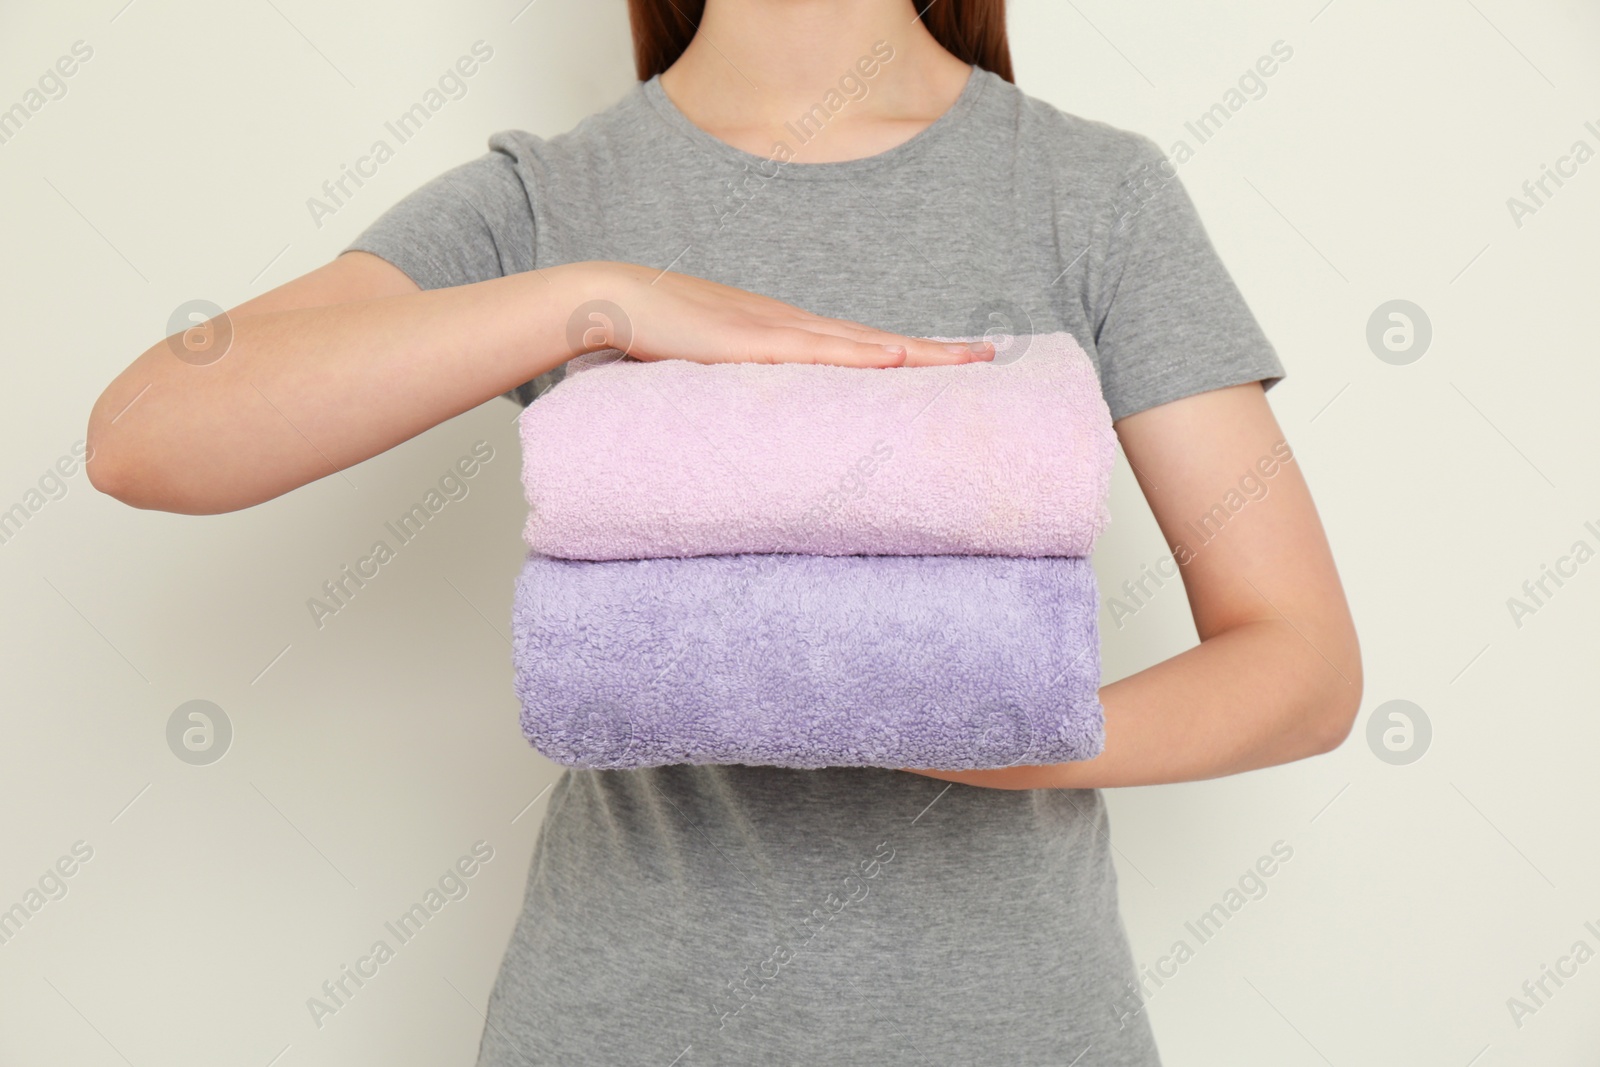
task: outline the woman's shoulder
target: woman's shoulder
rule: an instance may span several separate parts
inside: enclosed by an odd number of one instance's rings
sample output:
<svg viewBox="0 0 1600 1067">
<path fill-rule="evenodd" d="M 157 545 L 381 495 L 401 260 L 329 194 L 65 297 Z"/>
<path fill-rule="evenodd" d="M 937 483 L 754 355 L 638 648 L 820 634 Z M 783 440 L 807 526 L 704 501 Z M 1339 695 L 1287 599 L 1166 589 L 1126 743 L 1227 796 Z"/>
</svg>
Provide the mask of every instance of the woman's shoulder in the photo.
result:
<svg viewBox="0 0 1600 1067">
<path fill-rule="evenodd" d="M 595 157 L 621 152 L 638 153 L 642 139 L 649 136 L 652 130 L 650 106 L 643 83 L 635 82 L 612 103 L 583 117 L 569 129 L 549 135 L 541 135 L 524 128 L 513 128 L 496 131 L 489 139 L 489 149 L 517 162 L 551 161 L 571 157 Z"/>
<path fill-rule="evenodd" d="M 1160 162 L 1165 156 L 1157 143 L 1145 134 L 1069 111 L 989 72 L 984 72 L 990 84 L 984 88 L 984 110 L 993 129 L 1014 131 L 1019 146 L 1047 157 L 1050 164 L 1080 176 L 1096 176 L 1115 185 L 1143 167 Z"/>
</svg>

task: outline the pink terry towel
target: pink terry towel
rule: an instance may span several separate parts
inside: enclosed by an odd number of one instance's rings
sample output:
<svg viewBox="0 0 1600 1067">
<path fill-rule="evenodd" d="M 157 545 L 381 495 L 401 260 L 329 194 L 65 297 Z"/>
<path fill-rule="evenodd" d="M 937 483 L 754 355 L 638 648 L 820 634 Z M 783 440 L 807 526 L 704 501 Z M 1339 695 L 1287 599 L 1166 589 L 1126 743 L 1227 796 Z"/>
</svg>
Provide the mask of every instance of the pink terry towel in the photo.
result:
<svg viewBox="0 0 1600 1067">
<path fill-rule="evenodd" d="M 747 553 L 838 555 L 972 554 L 1018 556 L 1088 556 L 1105 523 L 1115 438 L 1093 363 L 1069 333 L 1032 336 L 1023 356 L 1010 363 L 879 369 L 815 365 L 633 360 L 611 349 L 575 358 L 561 383 L 527 408 L 521 419 L 524 483 L 530 510 L 524 538 L 536 553 L 560 558 L 609 560 Z"/>
</svg>

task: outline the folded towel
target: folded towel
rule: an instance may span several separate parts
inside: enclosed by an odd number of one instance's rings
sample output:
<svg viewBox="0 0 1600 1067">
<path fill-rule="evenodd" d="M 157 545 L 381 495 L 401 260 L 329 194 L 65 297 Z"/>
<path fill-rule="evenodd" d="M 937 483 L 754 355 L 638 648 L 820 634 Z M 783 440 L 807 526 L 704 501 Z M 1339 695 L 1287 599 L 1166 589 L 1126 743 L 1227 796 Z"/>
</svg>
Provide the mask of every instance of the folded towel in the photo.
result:
<svg viewBox="0 0 1600 1067">
<path fill-rule="evenodd" d="M 597 768 L 633 768 L 678 763 L 736 763 L 793 767 L 866 766 L 961 769 L 1062 762 L 1094 757 L 1103 747 L 1095 575 L 1086 559 L 1061 557 L 737 555 L 585 562 L 529 554 L 517 583 L 514 605 L 514 664 L 524 732 L 537 749 L 559 764 Z"/>
<path fill-rule="evenodd" d="M 1093 365 L 1071 334 L 1034 335 L 1016 362 L 869 370 L 828 365 L 638 361 L 609 350 L 571 360 L 564 379 L 521 416 L 524 482 L 530 510 L 524 536 L 531 550 L 549 556 L 594 560 L 751 553 L 1087 556 L 1108 519 L 1107 497 L 1116 439 Z"/>
</svg>

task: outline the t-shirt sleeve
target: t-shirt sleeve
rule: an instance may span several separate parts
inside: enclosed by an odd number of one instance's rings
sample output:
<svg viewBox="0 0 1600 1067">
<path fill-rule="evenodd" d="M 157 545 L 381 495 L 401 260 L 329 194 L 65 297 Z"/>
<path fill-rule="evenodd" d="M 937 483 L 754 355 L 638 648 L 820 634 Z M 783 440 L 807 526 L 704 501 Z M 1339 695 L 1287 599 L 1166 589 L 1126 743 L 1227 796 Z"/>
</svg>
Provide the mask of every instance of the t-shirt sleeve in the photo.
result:
<svg viewBox="0 0 1600 1067">
<path fill-rule="evenodd" d="M 1201 392 L 1254 381 L 1269 389 L 1286 375 L 1277 354 L 1215 250 L 1176 169 L 1152 140 L 1141 136 L 1143 160 L 1120 182 L 1105 221 L 1108 231 L 1093 317 L 1102 388 L 1113 420 Z"/>
<path fill-rule="evenodd" d="M 377 218 L 343 250 L 375 254 L 402 270 L 423 290 L 469 284 L 534 269 L 534 216 L 527 189 L 510 154 L 496 150 L 446 171 L 403 198 Z M 565 364 L 502 395 L 525 406 L 561 378 Z"/>
</svg>

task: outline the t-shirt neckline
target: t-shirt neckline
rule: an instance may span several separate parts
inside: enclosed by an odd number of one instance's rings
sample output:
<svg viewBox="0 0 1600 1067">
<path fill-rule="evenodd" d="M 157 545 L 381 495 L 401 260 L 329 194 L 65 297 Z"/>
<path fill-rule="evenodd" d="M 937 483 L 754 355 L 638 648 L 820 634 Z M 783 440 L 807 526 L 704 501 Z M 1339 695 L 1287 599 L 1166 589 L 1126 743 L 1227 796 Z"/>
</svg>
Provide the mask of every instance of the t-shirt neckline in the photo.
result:
<svg viewBox="0 0 1600 1067">
<path fill-rule="evenodd" d="M 988 79 L 983 68 L 973 65 L 963 89 L 954 102 L 930 124 L 903 142 L 877 154 L 850 160 L 810 163 L 793 160 L 785 162 L 746 151 L 724 141 L 698 126 L 682 112 L 661 87 L 659 74 L 640 84 L 643 95 L 656 113 L 672 128 L 712 155 L 742 166 L 759 169 L 765 176 L 804 179 L 850 178 L 895 164 L 923 150 L 931 143 L 948 134 L 975 105 Z"/>
</svg>

